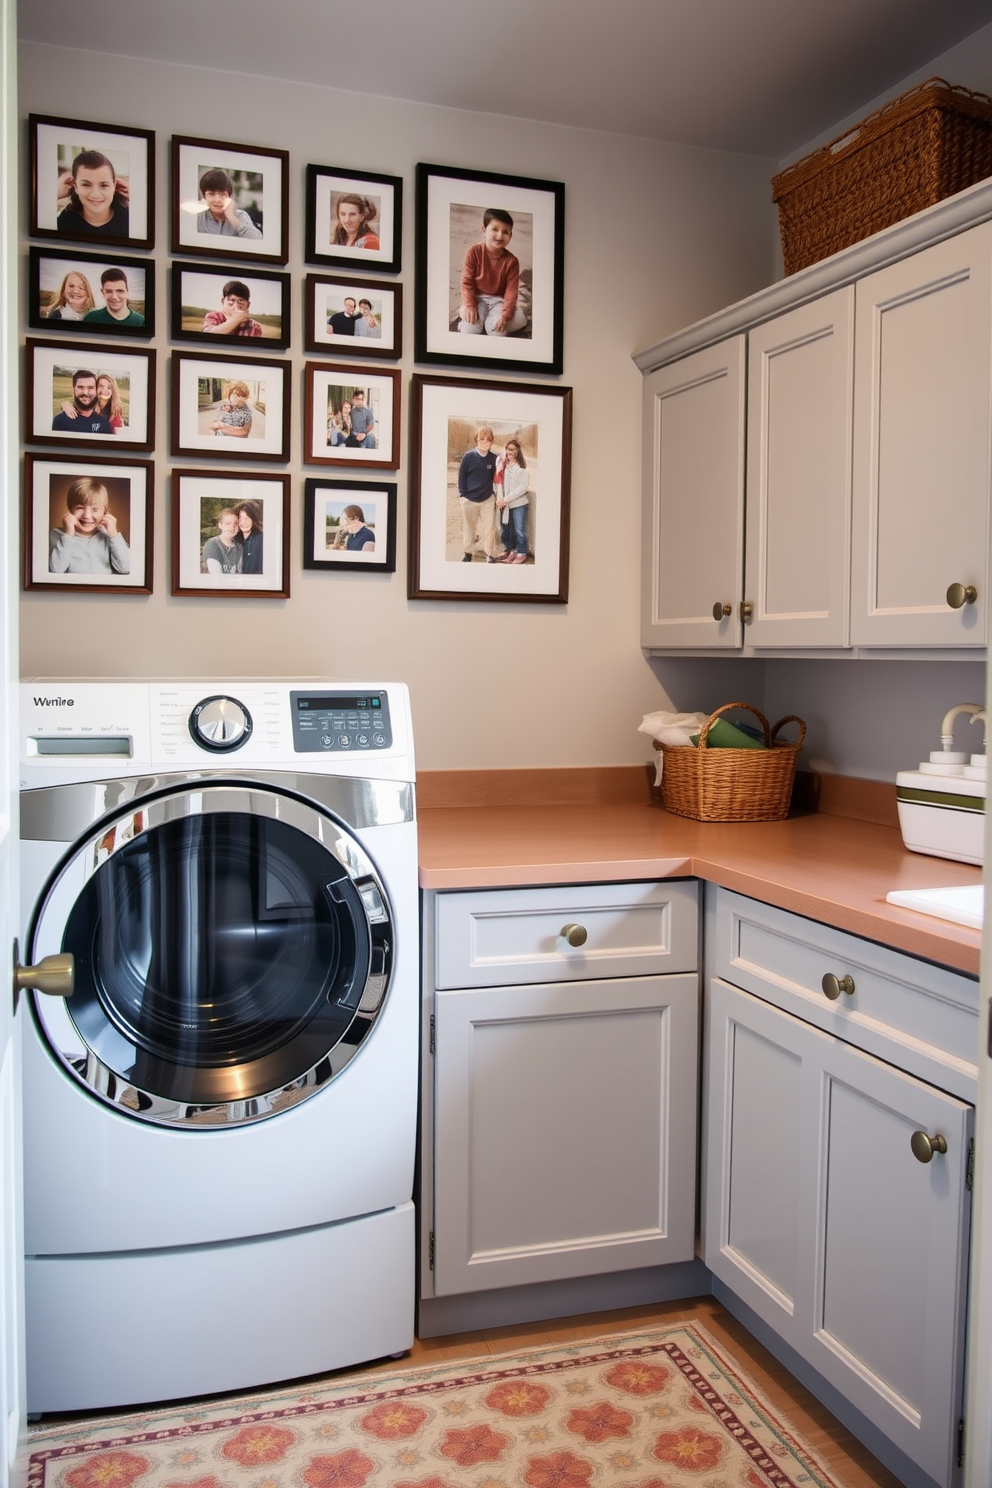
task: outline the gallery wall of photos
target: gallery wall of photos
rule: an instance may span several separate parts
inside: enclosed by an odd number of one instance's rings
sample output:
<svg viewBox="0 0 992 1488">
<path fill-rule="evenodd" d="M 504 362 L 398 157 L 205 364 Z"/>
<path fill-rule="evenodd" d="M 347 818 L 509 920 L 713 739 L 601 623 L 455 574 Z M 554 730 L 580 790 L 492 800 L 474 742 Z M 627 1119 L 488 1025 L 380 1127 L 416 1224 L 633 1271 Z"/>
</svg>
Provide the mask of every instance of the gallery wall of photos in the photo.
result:
<svg viewBox="0 0 992 1488">
<path fill-rule="evenodd" d="M 169 222 L 155 223 L 156 136 L 140 128 L 32 115 L 28 122 L 31 169 L 28 324 L 25 367 L 24 588 L 141 596 L 152 593 L 155 501 L 168 502 L 170 592 L 178 597 L 289 598 L 293 570 L 393 574 L 397 562 L 397 475 L 407 466 L 410 508 L 407 566 L 409 598 L 563 602 L 567 599 L 571 390 L 554 381 L 562 372 L 564 186 L 560 183 L 424 163 L 415 168 L 414 360 L 440 370 L 405 377 L 395 365 L 403 355 L 403 178 L 335 165 L 294 166 L 286 150 L 179 135 L 169 141 Z M 305 274 L 290 274 L 289 193 L 305 191 Z M 156 248 L 168 240 L 167 305 L 155 303 Z M 303 470 L 288 468 L 294 418 L 303 433 Z M 155 428 L 158 379 L 167 389 L 167 427 Z M 143 344 L 168 334 L 168 353 Z"/>
</svg>

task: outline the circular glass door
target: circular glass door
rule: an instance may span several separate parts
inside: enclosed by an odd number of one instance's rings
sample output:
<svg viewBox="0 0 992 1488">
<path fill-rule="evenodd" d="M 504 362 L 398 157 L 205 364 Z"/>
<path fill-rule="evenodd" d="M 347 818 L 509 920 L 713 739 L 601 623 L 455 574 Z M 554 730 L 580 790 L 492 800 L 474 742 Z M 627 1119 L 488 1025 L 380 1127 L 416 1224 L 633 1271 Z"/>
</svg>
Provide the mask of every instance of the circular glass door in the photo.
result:
<svg viewBox="0 0 992 1488">
<path fill-rule="evenodd" d="M 269 1117 L 311 1095 L 354 1057 L 382 1009 L 390 975 L 392 933 L 386 893 L 361 845 L 341 822 L 306 802 L 265 787 L 205 784 L 141 799 L 76 846 L 49 883 L 32 939 L 60 937 L 61 949 L 75 956 L 75 991 L 65 1003 L 34 993 L 34 1010 L 48 1042 L 65 1067 L 99 1096 L 140 1119 L 173 1125 L 226 1126 Z M 57 887 L 66 877 L 77 882 L 83 880 L 66 913 Z"/>
</svg>

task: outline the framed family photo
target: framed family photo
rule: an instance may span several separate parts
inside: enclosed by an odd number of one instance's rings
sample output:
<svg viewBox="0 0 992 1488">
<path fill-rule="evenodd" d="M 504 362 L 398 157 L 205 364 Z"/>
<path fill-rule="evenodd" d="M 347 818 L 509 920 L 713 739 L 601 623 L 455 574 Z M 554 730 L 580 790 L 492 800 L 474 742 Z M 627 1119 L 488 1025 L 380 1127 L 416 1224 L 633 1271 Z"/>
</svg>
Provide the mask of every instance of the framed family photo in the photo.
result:
<svg viewBox="0 0 992 1488">
<path fill-rule="evenodd" d="M 413 455 L 409 587 L 409 598 L 566 603 L 568 583 L 571 420 L 571 389 L 491 381 L 457 381 L 415 375 L 412 382 Z"/>
<path fill-rule="evenodd" d="M 153 471 L 152 461 L 118 461 L 60 456 L 44 458 L 27 454 L 25 458 L 24 589 L 82 590 L 86 592 L 148 594 L 152 593 Z"/>
<path fill-rule="evenodd" d="M 415 356 L 418 361 L 560 375 L 563 363 L 564 187 L 562 183 L 424 164 L 417 165 L 416 297 Z"/>
<path fill-rule="evenodd" d="M 305 259 L 307 263 L 397 273 L 401 265 L 402 177 L 311 164 L 307 166 Z"/>
<path fill-rule="evenodd" d="M 402 353 L 402 285 L 310 274 L 306 276 L 304 318 L 305 349 L 309 352 L 329 352 L 340 355 L 398 359 Z"/>
<path fill-rule="evenodd" d="M 309 478 L 305 484 L 303 569 L 332 571 L 393 573 L 396 565 L 396 514 L 397 488 L 395 483 L 352 482 Z"/>
<path fill-rule="evenodd" d="M 171 334 L 173 339 L 221 347 L 246 343 L 250 350 L 286 350 L 290 343 L 290 274 L 259 269 L 232 272 L 230 266 L 221 267 L 174 262 L 171 267 Z"/>
<path fill-rule="evenodd" d="M 112 446 L 116 454 L 126 449 L 148 451 L 154 444 L 155 351 L 98 344 L 69 344 L 29 339 L 26 343 L 26 437 L 29 442 L 45 444 L 74 444 L 87 447 Z"/>
<path fill-rule="evenodd" d="M 177 352 L 172 355 L 172 455 L 197 454 L 223 459 L 287 460 L 289 447 L 290 392 L 290 363 L 273 359 L 242 359 Z"/>
<path fill-rule="evenodd" d="M 266 150 L 238 144 L 184 137 L 172 137 L 172 252 L 284 263 L 288 260 L 288 186 L 289 156 L 287 150 Z"/>
<path fill-rule="evenodd" d="M 307 362 L 305 366 L 305 419 L 304 460 L 310 463 L 394 470 L 399 463 L 400 415 L 400 371 L 391 369 L 373 369 Z"/>
<path fill-rule="evenodd" d="M 32 247 L 29 252 L 28 320 L 31 327 L 89 336 L 113 334 L 148 339 L 155 333 L 154 263 L 146 259 Z"/>
<path fill-rule="evenodd" d="M 93 243 L 105 242 L 135 248 L 154 247 L 154 132 L 136 127 L 111 125 L 31 114 L 29 120 L 30 174 L 30 235 Z"/>
<path fill-rule="evenodd" d="M 172 594 L 178 596 L 245 597 L 288 598 L 290 590 L 289 573 L 290 476 L 283 474 L 216 474 L 206 471 L 189 470 L 172 473 Z"/>
</svg>

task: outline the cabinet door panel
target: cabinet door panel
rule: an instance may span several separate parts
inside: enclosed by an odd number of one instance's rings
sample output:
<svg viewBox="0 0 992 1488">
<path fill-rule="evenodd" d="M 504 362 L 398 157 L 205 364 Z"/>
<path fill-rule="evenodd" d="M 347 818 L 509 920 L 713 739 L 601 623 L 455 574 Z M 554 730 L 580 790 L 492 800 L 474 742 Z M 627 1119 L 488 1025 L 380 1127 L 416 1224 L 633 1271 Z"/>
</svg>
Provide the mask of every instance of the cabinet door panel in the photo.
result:
<svg viewBox="0 0 992 1488">
<path fill-rule="evenodd" d="M 986 223 L 866 277 L 856 287 L 856 326 L 851 640 L 854 645 L 985 645 L 992 382 L 992 224 Z M 976 586 L 978 601 L 954 611 L 946 602 L 946 589 L 953 583 Z"/>
<path fill-rule="evenodd" d="M 739 612 L 743 567 L 745 337 L 739 336 L 661 369 L 646 378 L 644 397 L 644 467 L 649 485 L 645 499 L 642 645 L 735 650 L 742 640 Z M 730 606 L 729 617 L 716 621 L 712 615 L 714 603 Z"/>
<path fill-rule="evenodd" d="M 753 619 L 744 636 L 754 646 L 843 646 L 847 644 L 853 378 L 854 288 L 850 285 L 754 329 L 749 336 L 745 600 L 753 604 Z"/>
<path fill-rule="evenodd" d="M 688 974 L 612 981 L 447 991 L 436 994 L 435 1117 L 435 1293 L 443 1295 L 692 1259 L 694 1231 L 696 1071 L 698 978 Z"/>
</svg>

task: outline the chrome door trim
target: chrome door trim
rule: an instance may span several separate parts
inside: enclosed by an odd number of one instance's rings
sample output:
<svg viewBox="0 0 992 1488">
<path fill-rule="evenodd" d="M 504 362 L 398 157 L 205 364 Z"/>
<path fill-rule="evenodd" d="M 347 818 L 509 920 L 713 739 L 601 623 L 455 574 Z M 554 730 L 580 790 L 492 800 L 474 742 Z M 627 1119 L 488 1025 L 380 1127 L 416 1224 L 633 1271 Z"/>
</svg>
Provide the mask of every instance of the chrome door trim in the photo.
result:
<svg viewBox="0 0 992 1488">
<path fill-rule="evenodd" d="M 247 776 L 228 770 L 171 773 L 47 786 L 20 792 L 20 839 L 69 843 L 86 835 L 105 817 L 149 795 L 200 782 L 211 786 L 232 785 L 249 790 L 259 785 L 312 802 L 332 812 L 353 829 L 410 822 L 415 816 L 413 784 L 379 779 L 356 779 L 289 771 L 252 771 Z"/>
<path fill-rule="evenodd" d="M 344 822 L 299 797 L 285 794 L 285 775 L 270 777 L 279 783 L 265 788 L 260 779 L 239 782 L 215 773 L 184 778 L 168 777 L 171 787 L 154 796 L 142 790 L 94 824 L 59 861 L 45 885 L 32 916 L 27 945 L 33 947 L 57 882 L 82 859 L 84 884 L 111 855 L 165 822 L 216 812 L 237 812 L 280 819 L 315 840 L 344 867 L 363 907 L 369 942 L 369 971 L 363 994 L 344 1036 L 320 1060 L 291 1082 L 259 1090 L 270 1054 L 252 1062 L 211 1071 L 217 1099 L 191 1105 L 141 1089 L 101 1061 L 80 1035 L 66 1002 L 31 994 L 32 1013 L 45 1043 L 72 1076 L 115 1109 L 148 1122 L 183 1129 L 226 1129 L 264 1119 L 301 1103 L 342 1071 L 357 1053 L 383 1009 L 394 968 L 393 918 L 387 893 L 374 864 Z M 334 782 L 359 786 L 384 782 Z M 46 794 L 67 789 L 53 786 Z"/>
</svg>

